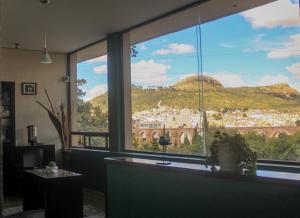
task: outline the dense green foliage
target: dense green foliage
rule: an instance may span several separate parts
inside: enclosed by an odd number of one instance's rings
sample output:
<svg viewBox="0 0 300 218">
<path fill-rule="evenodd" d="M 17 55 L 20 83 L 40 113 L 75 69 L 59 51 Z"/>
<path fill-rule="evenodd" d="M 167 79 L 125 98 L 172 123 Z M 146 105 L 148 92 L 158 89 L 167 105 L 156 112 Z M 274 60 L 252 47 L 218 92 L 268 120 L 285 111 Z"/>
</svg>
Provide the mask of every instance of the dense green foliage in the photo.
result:
<svg viewBox="0 0 300 218">
<path fill-rule="evenodd" d="M 92 106 L 94 105 L 87 101 L 84 101 L 83 99 L 86 93 L 81 90 L 80 87 L 86 83 L 86 80 L 82 79 L 77 81 L 77 93 L 78 97 L 77 104 L 77 123 L 76 121 L 77 126 L 76 126 L 78 131 L 93 131 L 97 132 L 102 131 L 107 131 L 108 125 L 107 109 L 103 106 L 98 105 Z"/>
<path fill-rule="evenodd" d="M 98 105 L 93 106 L 93 104 L 87 101 L 83 100 L 86 94 L 80 87 L 86 83 L 86 80 L 82 79 L 81 79 L 77 81 L 77 95 L 78 97 L 77 102 L 76 125 L 76 131 L 85 132 L 99 132 L 108 131 L 108 118 L 107 107 Z M 105 139 L 103 138 L 97 137 L 93 137 L 92 136 L 91 141 L 92 146 L 104 146 L 105 144 Z"/>
<path fill-rule="evenodd" d="M 258 134 L 253 132 L 250 132 L 243 136 L 247 142 L 257 153 L 259 159 L 268 159 L 283 160 L 300 161 L 300 132 L 293 135 L 289 136 L 285 134 L 279 134 L 278 137 L 270 138 Z"/>
<path fill-rule="evenodd" d="M 286 160 L 291 161 L 300 161 L 300 132 L 290 136 L 285 134 L 279 134 L 278 137 L 268 138 L 255 132 L 250 132 L 246 134 L 241 136 L 254 152 L 255 151 L 258 159 Z M 198 155 L 203 155 L 203 139 L 196 130 L 193 135 L 192 144 L 184 143 L 180 145 L 174 143 L 173 145 L 168 147 L 168 152 L 173 153 L 183 154 Z M 153 141 L 143 143 L 139 146 L 137 140 L 136 143 L 133 143 L 135 149 L 143 151 L 151 151 L 153 152 L 162 151 L 162 147 L 160 146 L 157 147 L 157 143 L 153 144 Z M 211 146 L 214 141 L 214 137 L 215 131 L 209 130 L 206 134 L 206 139 L 207 149 Z M 230 134 L 234 134 L 234 132 L 230 132 Z"/>
<path fill-rule="evenodd" d="M 270 86 L 254 87 L 224 88 L 221 83 L 210 77 L 204 77 L 204 97 L 206 110 L 214 110 L 220 113 L 215 115 L 215 119 L 222 119 L 222 114 L 231 110 L 240 109 L 244 112 L 250 109 L 258 109 L 275 110 L 285 112 L 300 111 L 300 93 L 286 84 L 278 84 Z M 174 108 L 190 108 L 198 111 L 198 107 L 199 96 L 198 91 L 199 85 L 198 77 L 189 77 L 169 87 L 154 89 L 144 89 L 136 87 L 132 87 L 132 105 L 133 113 L 138 111 L 149 110 L 156 107 L 161 100 L 162 105 Z M 243 136 L 252 149 L 256 151 L 259 159 L 267 159 L 290 160 L 300 161 L 300 133 L 290 136 L 282 134 L 275 138 L 268 138 L 253 132 L 243 135 Z M 108 95 L 107 92 L 86 103 L 79 99 L 78 106 L 79 114 L 78 119 L 78 130 L 96 130 L 107 129 L 107 107 Z M 168 152 L 174 153 L 203 155 L 204 146 L 202 142 L 202 138 L 198 133 L 194 133 L 192 139 L 185 139 L 185 143 L 173 142 L 173 146 L 168 146 Z M 139 144 L 137 138 L 133 136 L 133 145 L 135 149 L 145 151 L 162 151 L 162 147 L 153 139 Z M 214 131 L 207 131 L 205 137 L 207 148 L 213 141 Z M 300 120 L 295 123 L 300 126 Z M 104 122 L 102 121 L 106 121 L 106 126 L 102 126 Z"/>
</svg>

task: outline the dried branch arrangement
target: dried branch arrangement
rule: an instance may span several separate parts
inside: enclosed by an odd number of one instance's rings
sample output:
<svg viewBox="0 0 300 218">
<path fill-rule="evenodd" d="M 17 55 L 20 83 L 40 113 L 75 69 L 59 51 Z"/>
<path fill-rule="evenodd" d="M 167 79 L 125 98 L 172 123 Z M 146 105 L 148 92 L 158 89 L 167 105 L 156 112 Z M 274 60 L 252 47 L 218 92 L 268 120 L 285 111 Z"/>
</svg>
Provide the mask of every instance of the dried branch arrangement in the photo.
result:
<svg viewBox="0 0 300 218">
<path fill-rule="evenodd" d="M 49 116 L 49 117 L 53 124 L 60 138 L 61 144 L 64 151 L 67 151 L 69 147 L 69 138 L 70 128 L 68 127 L 67 118 L 65 111 L 65 108 L 63 104 L 60 105 L 58 110 L 58 108 L 54 105 L 53 107 L 53 104 L 49 95 L 46 89 L 45 88 L 45 92 L 50 108 L 49 108 L 43 104 L 39 101 L 36 101 L 42 108 L 46 110 Z"/>
</svg>

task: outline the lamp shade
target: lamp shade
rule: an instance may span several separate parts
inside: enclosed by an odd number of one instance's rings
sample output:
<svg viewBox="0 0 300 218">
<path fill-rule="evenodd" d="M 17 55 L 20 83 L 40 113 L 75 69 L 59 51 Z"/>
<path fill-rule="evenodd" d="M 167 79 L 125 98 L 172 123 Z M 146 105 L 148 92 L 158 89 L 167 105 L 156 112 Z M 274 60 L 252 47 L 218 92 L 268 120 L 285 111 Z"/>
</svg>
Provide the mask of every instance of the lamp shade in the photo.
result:
<svg viewBox="0 0 300 218">
<path fill-rule="evenodd" d="M 39 63 L 46 64 L 51 64 L 52 62 L 52 61 L 46 47 L 43 49 L 41 60 L 41 62 Z"/>
</svg>

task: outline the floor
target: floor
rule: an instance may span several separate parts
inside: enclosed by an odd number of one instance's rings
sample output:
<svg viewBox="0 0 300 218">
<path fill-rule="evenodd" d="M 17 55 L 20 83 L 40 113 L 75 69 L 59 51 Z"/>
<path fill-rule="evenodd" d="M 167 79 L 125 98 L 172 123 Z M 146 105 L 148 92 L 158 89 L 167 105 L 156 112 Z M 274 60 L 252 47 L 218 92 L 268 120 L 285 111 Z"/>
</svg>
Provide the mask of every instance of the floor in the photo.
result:
<svg viewBox="0 0 300 218">
<path fill-rule="evenodd" d="M 99 192 L 87 189 L 85 189 L 84 192 L 84 218 L 105 218 L 105 201 L 104 194 Z M 22 213 L 22 199 L 15 197 L 4 198 L 4 218 L 44 218 L 44 211 L 42 210 L 33 211 L 24 213 L 23 211 Z"/>
</svg>

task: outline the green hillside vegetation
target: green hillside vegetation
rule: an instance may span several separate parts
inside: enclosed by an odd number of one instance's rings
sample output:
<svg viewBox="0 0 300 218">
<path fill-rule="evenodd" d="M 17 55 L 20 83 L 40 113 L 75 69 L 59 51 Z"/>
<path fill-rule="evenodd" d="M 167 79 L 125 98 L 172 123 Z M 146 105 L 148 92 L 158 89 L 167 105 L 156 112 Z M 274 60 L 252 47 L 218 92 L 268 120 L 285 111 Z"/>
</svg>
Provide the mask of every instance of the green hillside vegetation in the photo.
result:
<svg viewBox="0 0 300 218">
<path fill-rule="evenodd" d="M 300 94 L 294 89 L 287 84 L 277 84 L 269 86 L 251 87 L 226 88 L 218 81 L 208 76 L 204 76 L 204 90 L 205 108 L 208 110 L 218 110 L 226 108 L 230 110 L 241 109 L 255 109 L 276 110 L 284 112 L 291 111 L 300 111 Z M 161 101 L 161 105 L 173 108 L 181 108 L 185 107 L 197 110 L 198 108 L 199 96 L 198 91 L 199 89 L 198 76 L 191 76 L 178 82 L 170 87 L 155 89 L 144 89 L 133 87 L 132 90 L 132 101 L 133 113 L 139 111 L 148 110 L 156 107 L 159 101 Z M 107 112 L 107 93 L 96 97 L 89 102 L 94 106 L 99 106 Z"/>
<path fill-rule="evenodd" d="M 94 98 L 89 101 L 94 107 L 96 106 L 100 106 L 100 107 L 104 113 L 108 112 L 108 107 L 107 109 L 108 101 L 108 94 L 106 91 L 105 93 Z"/>
</svg>

